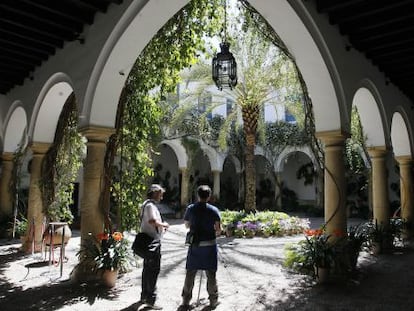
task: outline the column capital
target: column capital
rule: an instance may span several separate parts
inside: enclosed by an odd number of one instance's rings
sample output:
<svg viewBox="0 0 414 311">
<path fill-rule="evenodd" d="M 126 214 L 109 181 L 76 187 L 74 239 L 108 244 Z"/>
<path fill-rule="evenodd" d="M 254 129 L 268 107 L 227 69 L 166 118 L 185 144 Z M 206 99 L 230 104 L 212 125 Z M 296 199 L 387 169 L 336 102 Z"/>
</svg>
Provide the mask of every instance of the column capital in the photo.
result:
<svg viewBox="0 0 414 311">
<path fill-rule="evenodd" d="M 115 129 L 113 128 L 105 127 L 93 126 L 89 126 L 80 129 L 80 133 L 85 136 L 88 140 L 90 142 L 101 142 L 106 143 L 106 142 L 113 133 L 115 133 Z"/>
<path fill-rule="evenodd" d="M 14 158 L 14 153 L 12 152 L 3 152 L 1 156 L 1 159 L 4 161 L 12 161 Z"/>
<path fill-rule="evenodd" d="M 389 151 L 386 146 L 376 146 L 374 147 L 368 147 L 367 150 L 368 153 L 371 158 L 384 158 L 387 154 Z"/>
<path fill-rule="evenodd" d="M 411 165 L 413 162 L 413 158 L 409 155 L 405 156 L 396 156 L 395 159 L 399 164 L 400 165 Z"/>
<path fill-rule="evenodd" d="M 30 149 L 32 150 L 33 154 L 46 154 L 49 149 L 51 145 L 51 143 L 37 142 L 32 142 L 29 146 Z"/>
<path fill-rule="evenodd" d="M 326 146 L 342 146 L 347 138 L 349 138 L 349 133 L 344 132 L 341 130 L 334 130 L 330 131 L 322 131 L 318 132 L 315 134 L 318 139 L 322 141 L 325 145 Z"/>
</svg>

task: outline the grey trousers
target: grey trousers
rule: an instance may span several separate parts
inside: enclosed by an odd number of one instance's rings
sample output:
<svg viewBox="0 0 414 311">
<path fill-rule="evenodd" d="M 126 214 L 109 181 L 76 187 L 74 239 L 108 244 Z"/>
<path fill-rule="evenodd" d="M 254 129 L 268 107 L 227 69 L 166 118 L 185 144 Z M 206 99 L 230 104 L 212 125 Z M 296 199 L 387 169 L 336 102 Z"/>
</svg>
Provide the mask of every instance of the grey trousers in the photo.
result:
<svg viewBox="0 0 414 311">
<path fill-rule="evenodd" d="M 189 305 L 192 297 L 192 293 L 194 285 L 194 281 L 198 270 L 187 270 L 184 285 L 182 292 L 183 305 Z M 210 303 L 215 303 L 218 299 L 218 290 L 216 276 L 216 271 L 206 270 L 207 280 L 207 290 L 209 297 Z"/>
</svg>

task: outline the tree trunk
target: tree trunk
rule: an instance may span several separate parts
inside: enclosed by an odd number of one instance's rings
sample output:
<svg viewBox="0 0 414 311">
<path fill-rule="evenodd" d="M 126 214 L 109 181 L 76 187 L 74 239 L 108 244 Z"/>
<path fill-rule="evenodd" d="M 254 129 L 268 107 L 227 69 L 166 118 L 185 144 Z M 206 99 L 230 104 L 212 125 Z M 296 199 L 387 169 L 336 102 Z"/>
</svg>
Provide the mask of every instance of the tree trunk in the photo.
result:
<svg viewBox="0 0 414 311">
<path fill-rule="evenodd" d="M 250 211 L 255 210 L 256 206 L 256 173 L 254 159 L 254 151 L 256 143 L 256 138 L 257 128 L 259 117 L 259 106 L 254 104 L 246 105 L 242 108 L 243 128 L 246 138 L 245 161 L 245 211 Z"/>
<path fill-rule="evenodd" d="M 246 137 L 245 163 L 246 166 L 245 171 L 246 192 L 245 201 L 245 210 L 250 211 L 255 210 L 256 206 L 256 173 L 254 159 L 255 135 L 249 134 Z"/>
</svg>

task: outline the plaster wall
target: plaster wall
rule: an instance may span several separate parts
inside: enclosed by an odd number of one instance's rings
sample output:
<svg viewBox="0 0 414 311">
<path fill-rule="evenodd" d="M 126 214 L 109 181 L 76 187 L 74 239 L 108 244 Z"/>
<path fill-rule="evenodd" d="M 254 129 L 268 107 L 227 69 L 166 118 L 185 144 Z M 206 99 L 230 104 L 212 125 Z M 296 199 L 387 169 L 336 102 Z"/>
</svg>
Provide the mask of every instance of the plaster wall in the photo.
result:
<svg viewBox="0 0 414 311">
<path fill-rule="evenodd" d="M 308 156 L 301 152 L 295 152 L 297 153 L 292 153 L 289 157 L 285 159 L 284 169 L 282 173 L 282 180 L 287 188 L 294 191 L 297 195 L 300 201 L 313 201 L 316 199 L 315 186 L 315 182 L 309 185 L 304 185 L 304 179 L 296 179 L 296 173 L 300 166 L 301 166 L 311 161 Z"/>
</svg>

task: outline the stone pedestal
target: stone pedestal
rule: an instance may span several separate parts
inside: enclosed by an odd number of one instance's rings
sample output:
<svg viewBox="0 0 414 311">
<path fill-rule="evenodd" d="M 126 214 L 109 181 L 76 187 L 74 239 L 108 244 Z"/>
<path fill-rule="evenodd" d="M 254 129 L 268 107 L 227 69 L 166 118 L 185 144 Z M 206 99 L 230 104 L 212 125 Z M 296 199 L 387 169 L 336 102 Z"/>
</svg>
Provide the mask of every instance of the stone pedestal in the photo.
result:
<svg viewBox="0 0 414 311">
<path fill-rule="evenodd" d="M 372 194 L 373 216 L 373 221 L 378 223 L 378 225 L 387 226 L 389 225 L 390 211 L 390 205 L 388 191 L 388 174 L 386 164 L 386 157 L 388 152 L 385 147 L 375 147 L 371 148 L 368 148 L 368 152 L 371 159 L 372 165 Z"/>
<path fill-rule="evenodd" d="M 23 249 L 27 252 L 33 251 L 39 253 L 42 249 L 43 234 L 45 229 L 45 216 L 43 212 L 43 204 L 42 195 L 40 187 L 41 179 L 42 162 L 51 144 L 47 143 L 38 143 L 34 142 L 29 146 L 33 154 L 30 169 L 31 174 L 30 177 L 30 182 L 28 204 L 28 213 L 27 217 L 28 221 L 28 231 L 26 243 L 23 245 Z"/>
<path fill-rule="evenodd" d="M 404 239 L 412 239 L 414 235 L 414 205 L 413 207 L 414 201 L 413 187 L 412 166 L 413 161 L 411 156 L 401 156 L 395 158 L 399 164 L 400 172 L 400 189 L 401 211 L 401 218 L 407 225 L 403 230 L 403 235 Z"/>
<path fill-rule="evenodd" d="M 324 177 L 325 181 L 324 200 L 326 232 L 334 237 L 332 240 L 336 238 L 336 233 L 341 232 L 345 234 L 347 230 L 346 203 L 346 188 L 345 171 L 343 154 L 344 142 L 347 137 L 348 136 L 338 131 L 328 132 L 318 133 L 317 136 L 324 144 L 325 156 L 325 163 Z"/>
<path fill-rule="evenodd" d="M 0 184 L 0 215 L 11 216 L 13 215 L 13 202 L 14 198 L 13 193 L 10 188 L 10 184 L 12 176 L 13 169 L 14 163 L 13 164 L 14 154 L 10 152 L 6 152 L 2 154 L 2 166 Z"/>
</svg>

